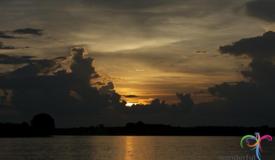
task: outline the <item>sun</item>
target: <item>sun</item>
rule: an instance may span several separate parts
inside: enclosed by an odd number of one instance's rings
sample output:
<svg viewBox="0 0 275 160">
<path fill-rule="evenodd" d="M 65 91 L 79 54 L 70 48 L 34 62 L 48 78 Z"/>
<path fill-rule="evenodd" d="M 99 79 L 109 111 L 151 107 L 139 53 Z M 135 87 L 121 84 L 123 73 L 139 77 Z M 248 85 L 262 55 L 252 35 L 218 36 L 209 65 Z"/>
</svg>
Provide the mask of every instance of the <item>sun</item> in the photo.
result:
<svg viewBox="0 0 275 160">
<path fill-rule="evenodd" d="M 126 107 L 132 107 L 132 106 L 137 104 L 138 103 L 127 102 L 126 105 Z"/>
</svg>

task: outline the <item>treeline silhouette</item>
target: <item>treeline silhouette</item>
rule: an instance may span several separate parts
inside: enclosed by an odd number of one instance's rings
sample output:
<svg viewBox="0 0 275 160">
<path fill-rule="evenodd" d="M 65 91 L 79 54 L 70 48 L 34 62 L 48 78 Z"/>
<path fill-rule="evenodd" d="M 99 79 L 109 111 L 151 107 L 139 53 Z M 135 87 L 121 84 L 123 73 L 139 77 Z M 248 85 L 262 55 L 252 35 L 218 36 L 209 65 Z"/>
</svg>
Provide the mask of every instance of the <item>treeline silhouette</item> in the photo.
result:
<svg viewBox="0 0 275 160">
<path fill-rule="evenodd" d="M 57 135 L 156 135 L 167 136 L 171 135 L 178 136 L 239 136 L 249 134 L 254 134 L 254 132 L 259 132 L 262 134 L 274 134 L 275 128 L 269 128 L 268 126 L 256 127 L 222 127 L 218 126 L 190 127 L 176 127 L 168 125 L 160 124 L 146 124 L 142 122 L 132 123 L 128 123 L 124 126 L 120 127 L 106 127 L 102 124 L 97 126 L 86 127 L 72 128 L 55 128 L 55 120 L 50 115 L 45 113 L 40 113 L 42 114 L 35 115 L 29 125 L 26 121 L 20 124 L 10 123 L 0 123 L 0 137 L 41 137 Z"/>
<path fill-rule="evenodd" d="M 41 137 L 50 136 L 54 135 L 55 131 L 55 120 L 50 115 L 45 113 L 40 113 L 42 114 L 35 115 L 29 124 L 26 122 L 20 123 L 22 124 L 10 123 L 0 123 L 0 137 Z"/>
<path fill-rule="evenodd" d="M 275 133 L 275 128 L 269 128 L 268 126 L 256 127 L 228 127 L 214 126 L 192 127 L 176 127 L 168 125 L 160 124 L 146 124 L 142 122 L 135 123 L 128 123 L 122 127 L 104 127 L 104 125 L 99 125 L 95 127 L 93 126 L 89 127 L 69 128 L 60 129 L 56 129 L 55 134 L 58 135 L 143 135 L 176 136 L 240 136 L 248 134 L 254 134 L 255 132 L 259 132 L 262 134 L 271 134 Z"/>
</svg>

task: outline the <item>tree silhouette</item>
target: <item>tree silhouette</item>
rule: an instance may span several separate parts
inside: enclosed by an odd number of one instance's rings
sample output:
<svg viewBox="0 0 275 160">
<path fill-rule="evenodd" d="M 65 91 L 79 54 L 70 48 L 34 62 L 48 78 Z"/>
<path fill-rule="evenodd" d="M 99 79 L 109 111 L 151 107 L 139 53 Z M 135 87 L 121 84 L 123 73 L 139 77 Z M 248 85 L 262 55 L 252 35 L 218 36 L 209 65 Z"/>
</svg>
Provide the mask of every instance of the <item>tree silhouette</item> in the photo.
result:
<svg viewBox="0 0 275 160">
<path fill-rule="evenodd" d="M 33 129 L 36 135 L 37 134 L 42 136 L 47 135 L 52 135 L 54 131 L 55 127 L 55 122 L 54 118 L 52 118 L 49 114 L 45 113 L 41 113 L 36 115 L 35 115 L 31 121 L 31 126 Z"/>
</svg>

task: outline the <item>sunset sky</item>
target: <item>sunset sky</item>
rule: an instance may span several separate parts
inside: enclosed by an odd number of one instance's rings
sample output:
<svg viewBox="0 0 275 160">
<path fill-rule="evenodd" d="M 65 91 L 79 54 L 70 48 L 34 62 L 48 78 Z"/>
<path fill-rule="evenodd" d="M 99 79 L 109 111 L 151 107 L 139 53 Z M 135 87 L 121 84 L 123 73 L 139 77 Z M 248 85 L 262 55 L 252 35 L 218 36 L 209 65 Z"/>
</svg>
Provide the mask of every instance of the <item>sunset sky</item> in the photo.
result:
<svg viewBox="0 0 275 160">
<path fill-rule="evenodd" d="M 3 0 L 1 4 L 1 31 L 27 27 L 43 29 L 43 36 L 39 36 L 28 39 L 8 39 L 3 41 L 7 44 L 22 47 L 29 46 L 29 49 L 1 50 L 1 53 L 32 55 L 36 57 L 48 58 L 67 55 L 69 46 L 85 46 L 88 50 L 90 55 L 95 58 L 95 65 L 99 73 L 104 75 L 114 82 L 117 91 L 123 95 L 138 95 L 139 99 L 131 99 L 132 102 L 147 102 L 156 97 L 172 101 L 176 92 L 194 92 L 197 100 L 205 100 L 205 89 L 211 85 L 226 81 L 233 81 L 242 78 L 238 71 L 245 66 L 246 58 L 219 55 L 218 47 L 232 42 L 244 37 L 256 36 L 268 30 L 275 29 L 275 25 L 255 18 L 248 15 L 245 7 L 247 0 L 184 0 L 153 0 L 149 1 L 107 0 L 79 0 L 42 1 L 32 0 Z"/>
<path fill-rule="evenodd" d="M 0 7 L 0 53 L 5 55 L 34 56 L 34 59 L 48 59 L 63 56 L 68 56 L 72 47 L 76 46 L 86 48 L 90 57 L 94 59 L 94 65 L 97 72 L 105 83 L 112 81 L 116 90 L 129 104 L 136 103 L 149 104 L 155 97 L 173 104 L 177 101 L 175 94 L 178 92 L 183 93 L 191 93 L 193 99 L 196 104 L 210 101 L 215 97 L 208 92 L 209 87 L 226 82 L 236 82 L 246 80 L 241 71 L 248 69 L 252 59 L 248 53 L 238 56 L 231 54 L 221 54 L 220 47 L 232 44 L 242 39 L 261 36 L 268 31 L 275 31 L 275 13 L 273 9 L 275 3 L 271 0 L 57 0 L 49 0 L 45 1 L 37 0 L 0 0 Z M 2 73 L 19 68 L 19 64 L 2 64 L 0 65 Z M 18 30 L 27 28 L 38 29 L 26 33 L 14 32 Z"/>
</svg>

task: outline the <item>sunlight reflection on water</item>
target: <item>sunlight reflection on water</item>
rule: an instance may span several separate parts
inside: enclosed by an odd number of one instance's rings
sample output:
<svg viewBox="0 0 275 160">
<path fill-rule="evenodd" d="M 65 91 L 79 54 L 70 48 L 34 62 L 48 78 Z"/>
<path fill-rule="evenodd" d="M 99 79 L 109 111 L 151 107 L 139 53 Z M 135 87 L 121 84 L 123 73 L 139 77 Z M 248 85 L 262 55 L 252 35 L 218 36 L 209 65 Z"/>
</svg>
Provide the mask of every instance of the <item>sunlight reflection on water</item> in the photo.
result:
<svg viewBox="0 0 275 160">
<path fill-rule="evenodd" d="M 252 157 L 253 153 L 248 150 L 242 149 L 240 148 L 239 143 L 240 137 L 199 137 L 155 136 L 58 136 L 51 138 L 1 138 L 0 143 L 2 147 L 0 151 L 0 160 L 228 160 L 236 158 L 248 157 Z M 269 144 L 265 143 L 264 146 L 263 160 L 274 159 L 275 148 L 273 143 Z"/>
</svg>

